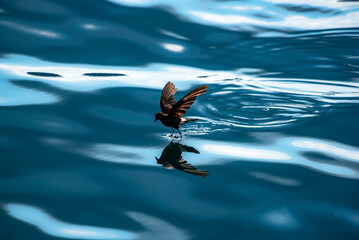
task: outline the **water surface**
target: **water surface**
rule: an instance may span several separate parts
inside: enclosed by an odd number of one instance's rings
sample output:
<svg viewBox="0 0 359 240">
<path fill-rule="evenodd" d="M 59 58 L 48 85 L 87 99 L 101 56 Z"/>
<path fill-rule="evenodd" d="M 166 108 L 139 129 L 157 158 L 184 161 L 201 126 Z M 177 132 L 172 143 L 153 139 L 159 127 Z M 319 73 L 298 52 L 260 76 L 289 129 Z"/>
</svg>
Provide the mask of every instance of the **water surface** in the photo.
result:
<svg viewBox="0 0 359 240">
<path fill-rule="evenodd" d="M 292 1 L 286 0 L 212 1 L 46 0 L 0 0 L 0 169 L 0 239 L 239 239 L 357 239 L 359 235 L 359 7 L 358 1 Z M 154 114 L 160 110 L 159 101 L 162 88 L 170 80 L 178 87 L 177 100 L 190 90 L 203 84 L 209 85 L 209 93 L 200 96 L 186 116 L 200 119 L 194 124 L 187 124 L 182 129 L 184 137 L 178 145 L 171 145 L 171 130 L 154 121 Z M 181 155 L 186 163 L 176 164 Z"/>
</svg>

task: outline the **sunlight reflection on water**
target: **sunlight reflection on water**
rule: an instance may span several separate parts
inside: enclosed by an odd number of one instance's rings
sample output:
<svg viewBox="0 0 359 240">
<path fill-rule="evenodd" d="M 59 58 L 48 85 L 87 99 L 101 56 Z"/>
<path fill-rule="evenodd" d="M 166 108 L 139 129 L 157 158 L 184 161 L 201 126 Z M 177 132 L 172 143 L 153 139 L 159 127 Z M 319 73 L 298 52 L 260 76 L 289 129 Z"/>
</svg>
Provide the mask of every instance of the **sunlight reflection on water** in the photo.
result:
<svg viewBox="0 0 359 240">
<path fill-rule="evenodd" d="M 128 212 L 127 215 L 134 219 L 148 228 L 147 232 L 132 232 L 124 230 L 114 229 L 102 227 L 80 225 L 64 222 L 53 217 L 41 209 L 32 206 L 13 203 L 3 205 L 10 216 L 35 226 L 44 232 L 52 236 L 56 237 L 72 239 L 117 239 L 115 240 L 124 239 L 155 239 L 164 240 L 173 237 L 177 239 L 188 239 L 185 233 L 179 229 L 163 221 L 141 213 L 133 212 Z"/>
</svg>

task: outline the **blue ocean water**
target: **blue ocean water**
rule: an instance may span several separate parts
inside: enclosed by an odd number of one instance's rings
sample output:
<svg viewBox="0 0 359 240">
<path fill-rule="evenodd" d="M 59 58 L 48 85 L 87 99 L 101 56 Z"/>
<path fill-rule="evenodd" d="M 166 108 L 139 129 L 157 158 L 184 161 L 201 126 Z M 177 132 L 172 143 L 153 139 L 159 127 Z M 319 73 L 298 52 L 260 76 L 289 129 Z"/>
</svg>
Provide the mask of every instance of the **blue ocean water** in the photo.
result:
<svg viewBox="0 0 359 240">
<path fill-rule="evenodd" d="M 254 0 L 248 1 L 190 0 L 0 0 L 0 239 L 164 239 L 359 239 L 359 3 L 355 1 L 317 0 Z M 154 114 L 160 111 L 159 100 L 162 88 L 170 80 L 179 90 L 176 95 L 177 100 L 196 87 L 207 84 L 210 92 L 199 97 L 185 116 L 200 119 L 195 123 L 186 124 L 182 129 L 184 138 L 171 140 L 171 130 L 154 121 Z M 205 178 L 172 168 L 181 155 L 192 167 L 209 172 L 209 177 Z"/>
</svg>

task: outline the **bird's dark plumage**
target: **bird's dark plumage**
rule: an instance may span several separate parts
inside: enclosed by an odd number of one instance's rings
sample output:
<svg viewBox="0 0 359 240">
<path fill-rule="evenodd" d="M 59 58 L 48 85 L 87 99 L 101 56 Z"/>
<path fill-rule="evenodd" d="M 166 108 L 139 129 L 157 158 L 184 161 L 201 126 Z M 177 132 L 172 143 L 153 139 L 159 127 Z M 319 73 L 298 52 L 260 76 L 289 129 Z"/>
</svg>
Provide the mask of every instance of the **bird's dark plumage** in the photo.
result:
<svg viewBox="0 0 359 240">
<path fill-rule="evenodd" d="M 173 83 L 168 82 L 163 89 L 161 96 L 160 103 L 161 108 L 162 112 L 156 113 L 155 118 L 155 122 L 158 118 L 165 126 L 170 127 L 178 130 L 182 125 L 190 121 L 196 121 L 199 119 L 187 119 L 183 117 L 183 116 L 194 102 L 199 95 L 206 93 L 208 87 L 204 85 L 197 88 L 193 90 L 187 94 L 181 99 L 176 103 L 174 95 L 177 91 L 177 89 Z"/>
<path fill-rule="evenodd" d="M 168 114 L 169 114 L 172 108 L 176 101 L 175 100 L 174 94 L 177 92 L 177 89 L 173 83 L 169 82 L 165 85 L 165 86 L 162 91 L 160 102 L 161 109 L 163 113 Z"/>
</svg>

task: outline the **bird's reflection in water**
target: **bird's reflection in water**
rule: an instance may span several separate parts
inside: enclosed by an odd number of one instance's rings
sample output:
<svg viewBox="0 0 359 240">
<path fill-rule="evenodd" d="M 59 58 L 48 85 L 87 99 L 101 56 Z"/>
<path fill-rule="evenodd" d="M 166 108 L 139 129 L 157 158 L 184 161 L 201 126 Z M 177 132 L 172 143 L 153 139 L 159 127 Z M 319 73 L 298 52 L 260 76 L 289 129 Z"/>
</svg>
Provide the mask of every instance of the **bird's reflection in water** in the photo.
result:
<svg viewBox="0 0 359 240">
<path fill-rule="evenodd" d="M 166 146 L 162 153 L 160 158 L 155 157 L 157 161 L 158 164 L 162 164 L 164 168 L 169 169 L 173 169 L 175 168 L 184 172 L 194 175 L 206 178 L 208 176 L 208 172 L 204 170 L 200 170 L 196 168 L 190 164 L 182 158 L 182 153 L 185 152 L 190 152 L 198 154 L 200 153 L 198 150 L 192 147 L 175 142 L 174 144 L 173 140 L 172 142 Z"/>
</svg>

